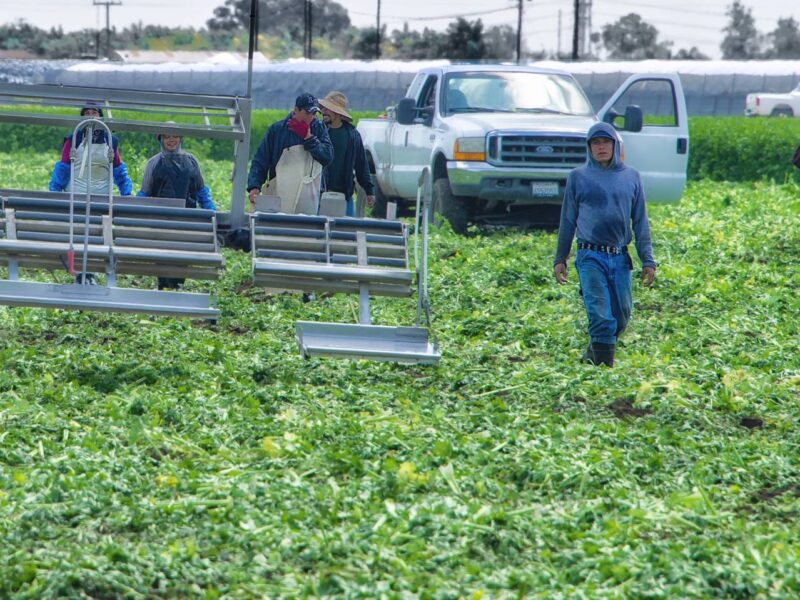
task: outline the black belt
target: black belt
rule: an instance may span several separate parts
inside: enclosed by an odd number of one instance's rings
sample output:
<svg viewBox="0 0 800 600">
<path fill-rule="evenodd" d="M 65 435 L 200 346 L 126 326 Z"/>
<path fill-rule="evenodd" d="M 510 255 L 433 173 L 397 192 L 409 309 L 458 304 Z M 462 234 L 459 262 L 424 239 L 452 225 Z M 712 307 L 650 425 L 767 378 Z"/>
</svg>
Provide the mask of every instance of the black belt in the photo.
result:
<svg viewBox="0 0 800 600">
<path fill-rule="evenodd" d="M 627 246 L 618 247 L 614 246 L 593 244 L 589 243 L 582 242 L 578 242 L 578 249 L 589 250 L 606 253 L 613 254 L 623 254 L 627 253 Z"/>
</svg>

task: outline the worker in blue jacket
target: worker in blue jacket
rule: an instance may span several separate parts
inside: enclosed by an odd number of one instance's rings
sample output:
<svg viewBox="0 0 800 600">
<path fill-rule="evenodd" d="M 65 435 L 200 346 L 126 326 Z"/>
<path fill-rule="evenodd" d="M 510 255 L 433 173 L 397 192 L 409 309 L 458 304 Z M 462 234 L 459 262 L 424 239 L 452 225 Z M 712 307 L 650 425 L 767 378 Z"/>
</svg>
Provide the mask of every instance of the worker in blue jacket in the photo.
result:
<svg viewBox="0 0 800 600">
<path fill-rule="evenodd" d="M 276 179 L 278 169 L 281 164 L 287 164 L 293 157 L 302 159 L 302 153 L 293 152 L 298 145 L 313 158 L 308 175 L 304 180 L 277 182 L 287 191 L 284 200 L 296 203 L 301 191 L 301 186 L 306 186 L 309 190 L 302 190 L 305 195 L 316 195 L 317 204 L 319 193 L 322 189 L 322 169 L 328 165 L 333 158 L 333 147 L 326 127 L 316 116 L 319 111 L 317 98 L 309 93 L 304 93 L 296 98 L 294 110 L 283 119 L 272 124 L 268 129 L 251 162 L 247 185 L 251 205 L 253 205 L 265 182 L 271 182 Z"/>
<path fill-rule="evenodd" d="M 649 287 L 655 279 L 656 264 L 653 258 L 650 230 L 641 178 L 639 172 L 622 162 L 620 140 L 613 126 L 601 122 L 592 126 L 587 135 L 588 155 L 587 164 L 572 171 L 568 176 L 563 204 L 554 264 L 554 275 L 559 285 L 567 282 L 567 259 L 577 230 L 578 248 L 575 262 L 588 321 L 590 344 L 583 356 L 584 361 L 613 367 L 617 338 L 627 326 L 632 310 L 632 291 L 631 274 L 633 265 L 628 249 L 635 233 L 636 250 L 643 266 L 641 279 L 644 286 Z"/>
<path fill-rule="evenodd" d="M 91 161 L 91 181 L 88 166 L 81 168 L 74 182 L 74 191 L 78 193 L 109 194 L 109 145 L 113 151 L 113 158 L 111 162 L 112 177 L 122 196 L 129 196 L 132 192 L 132 183 L 129 177 L 126 164 L 122 162 L 119 151 L 119 139 L 113 135 L 110 141 L 104 128 L 99 127 L 93 130 L 91 150 L 87 142 L 85 134 L 87 129 L 81 129 L 76 136 L 76 164 L 84 165 Z M 55 163 L 49 184 L 49 191 L 70 191 L 72 178 L 71 157 L 73 135 L 69 134 L 63 141 L 60 160 Z M 82 117 L 103 119 L 102 108 L 89 102 L 79 111 Z"/>
</svg>

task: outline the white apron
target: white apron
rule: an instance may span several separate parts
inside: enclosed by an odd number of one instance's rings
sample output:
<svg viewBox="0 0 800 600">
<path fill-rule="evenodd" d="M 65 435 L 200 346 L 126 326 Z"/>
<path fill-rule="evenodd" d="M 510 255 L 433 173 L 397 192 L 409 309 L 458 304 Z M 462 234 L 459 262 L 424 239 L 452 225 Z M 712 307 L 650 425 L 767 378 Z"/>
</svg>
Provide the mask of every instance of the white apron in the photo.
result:
<svg viewBox="0 0 800 600">
<path fill-rule="evenodd" d="M 276 177 L 267 183 L 262 194 L 267 195 L 279 196 L 281 200 L 281 212 L 293 214 L 299 214 L 318 215 L 322 167 L 302 145 L 295 145 L 284 150 L 276 166 Z"/>
<path fill-rule="evenodd" d="M 74 193 L 87 193 L 108 195 L 110 190 L 110 177 L 111 163 L 109 159 L 110 149 L 108 144 L 104 142 L 95 142 L 91 144 L 91 151 L 87 153 L 87 139 L 86 136 L 77 149 L 75 162 L 72 166 L 71 175 L 74 180 Z M 89 178 L 89 165 L 91 161 L 91 182 Z"/>
</svg>

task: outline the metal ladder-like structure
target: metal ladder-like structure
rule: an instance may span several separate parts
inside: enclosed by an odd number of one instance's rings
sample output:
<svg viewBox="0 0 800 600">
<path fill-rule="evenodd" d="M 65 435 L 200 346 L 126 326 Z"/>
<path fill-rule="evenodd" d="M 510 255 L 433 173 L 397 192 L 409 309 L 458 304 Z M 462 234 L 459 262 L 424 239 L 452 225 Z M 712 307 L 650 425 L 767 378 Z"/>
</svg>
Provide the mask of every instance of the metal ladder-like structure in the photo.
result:
<svg viewBox="0 0 800 600">
<path fill-rule="evenodd" d="M 358 284 L 359 306 L 359 322 L 355 324 L 329 323 L 298 321 L 296 325 L 296 341 L 303 357 L 323 356 L 341 358 L 362 359 L 433 365 L 438 364 L 441 357 L 436 340 L 430 338 L 430 303 L 428 293 L 428 226 L 431 201 L 432 181 L 430 169 L 426 167 L 419 178 L 414 236 L 415 276 L 417 287 L 416 325 L 403 327 L 375 325 L 371 323 L 370 310 L 370 284 L 362 279 Z M 362 267 L 367 266 L 366 247 L 367 233 L 356 232 L 357 254 L 357 266 Z M 387 272 L 385 285 L 397 285 L 401 279 L 400 275 Z M 335 269 L 328 269 L 330 277 L 336 278 Z M 348 276 L 346 271 L 341 276 Z"/>
<path fill-rule="evenodd" d="M 80 129 L 103 129 L 110 140 L 112 130 L 155 134 L 162 133 L 233 141 L 233 160 L 231 210 L 213 213 L 143 198 L 114 200 L 109 183 L 109 198 L 99 199 L 88 193 L 82 202 L 76 203 L 74 188 L 69 189 L 69 216 L 57 213 L 65 208 L 62 194 L 31 191 L 12 190 L 15 199 L 30 199 L 24 208 L 30 209 L 37 200 L 48 212 L 35 212 L 39 231 L 59 227 L 60 234 L 28 232 L 28 239 L 22 239 L 15 224 L 17 214 L 4 199 L 1 228 L 5 238 L 0 240 L 0 261 L 8 266 L 8 280 L 0 280 L 0 304 L 71 309 L 129 312 L 217 319 L 219 313 L 208 294 L 134 289 L 116 287 L 117 263 L 124 260 L 126 272 L 168 276 L 214 278 L 210 273 L 224 265 L 216 238 L 217 229 L 237 228 L 245 224 L 246 180 L 249 157 L 251 102 L 249 98 L 73 86 L 33 85 L 0 83 L 0 122 L 73 128 L 73 141 Z M 78 203 L 84 209 L 83 230 L 83 249 L 78 272 L 85 273 L 89 263 L 105 262 L 106 286 L 88 285 L 87 276 L 75 284 L 61 285 L 19 280 L 19 265 L 53 269 L 53 261 L 67 257 L 67 268 L 75 275 L 73 233 L 81 227 L 73 213 Z M 114 241 L 116 224 L 115 209 L 120 203 L 153 207 L 137 221 L 137 241 L 123 240 L 129 246 L 139 244 L 139 248 L 118 248 Z M 164 240 L 172 230 L 189 239 L 187 231 L 206 230 L 213 241 L 171 243 Z M 104 113 L 102 120 L 86 119 L 78 114 L 87 101 L 95 103 Z M 89 244 L 91 222 L 102 220 L 103 244 Z M 64 254 L 63 221 L 67 221 L 68 249 Z M 72 164 L 73 175 L 81 166 Z M 201 246 L 205 252 L 190 252 Z"/>
</svg>

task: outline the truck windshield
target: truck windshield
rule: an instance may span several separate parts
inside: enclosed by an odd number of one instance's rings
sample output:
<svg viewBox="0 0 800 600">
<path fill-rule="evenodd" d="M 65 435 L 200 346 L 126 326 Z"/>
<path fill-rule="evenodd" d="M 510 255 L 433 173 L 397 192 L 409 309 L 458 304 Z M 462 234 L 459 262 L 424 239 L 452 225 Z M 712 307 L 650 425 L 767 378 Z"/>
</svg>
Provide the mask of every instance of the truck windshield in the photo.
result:
<svg viewBox="0 0 800 600">
<path fill-rule="evenodd" d="M 513 112 L 588 115 L 593 115 L 591 106 L 577 83 L 570 77 L 552 73 L 508 72 L 465 72 L 448 74 L 443 90 L 442 114 L 447 115 L 470 112 Z"/>
</svg>

